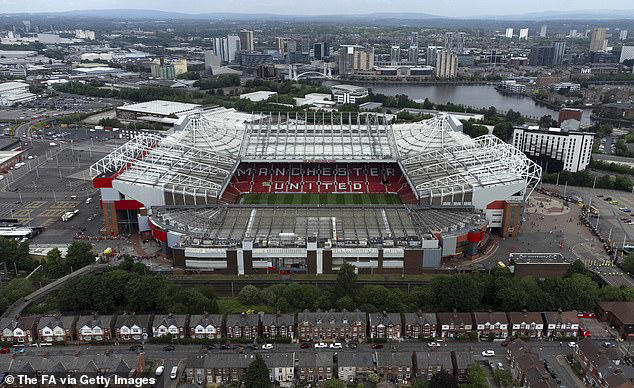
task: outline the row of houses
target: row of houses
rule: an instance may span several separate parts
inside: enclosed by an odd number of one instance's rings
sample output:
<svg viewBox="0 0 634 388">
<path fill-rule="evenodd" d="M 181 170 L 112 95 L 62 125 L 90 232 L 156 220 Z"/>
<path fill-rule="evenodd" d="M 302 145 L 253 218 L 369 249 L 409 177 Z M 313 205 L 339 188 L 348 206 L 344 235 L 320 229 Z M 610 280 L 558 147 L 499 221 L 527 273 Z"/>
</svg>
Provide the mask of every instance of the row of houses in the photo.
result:
<svg viewBox="0 0 634 388">
<path fill-rule="evenodd" d="M 410 383 L 416 377 L 430 378 L 441 370 L 445 370 L 457 377 L 459 381 L 465 381 L 467 369 L 475 363 L 470 352 L 443 351 L 435 352 L 405 352 L 371 351 L 353 352 L 343 351 L 338 353 L 326 352 L 270 353 L 260 353 L 269 369 L 271 381 L 286 385 L 298 380 L 304 383 L 319 383 L 335 377 L 346 382 L 364 380 L 372 373 L 377 374 L 382 381 L 387 381 L 402 385 Z M 248 367 L 255 358 L 255 354 L 229 354 L 209 353 L 190 357 L 186 362 L 185 372 L 186 382 L 200 385 L 215 384 L 226 384 L 242 381 Z"/>
<path fill-rule="evenodd" d="M 67 315 L 26 316 L 0 320 L 0 341 L 14 343 L 51 342 L 82 342 L 137 341 L 145 338 L 169 336 L 173 338 L 221 339 L 289 338 L 304 341 L 348 341 L 365 342 L 368 338 L 396 341 L 404 339 L 433 338 L 459 338 L 468 336 L 475 331 L 480 338 L 499 339 L 517 336 L 530 338 L 553 337 L 576 337 L 579 330 L 579 319 L 576 312 L 495 312 L 391 313 L 366 313 L 358 311 L 334 311 L 330 310 L 292 314 L 203 314 L 199 315 L 155 314 L 87 315 L 76 316 Z"/>
<path fill-rule="evenodd" d="M 115 341 L 120 342 L 137 341 L 151 337 L 159 337 L 168 336 L 174 339 L 187 337 L 201 339 L 240 338 L 254 338 L 263 333 L 265 338 L 282 337 L 292 337 L 294 329 L 293 321 L 285 322 L 286 317 L 280 314 L 230 314 L 225 316 L 218 314 L 185 315 L 173 314 L 162 315 L 158 314 L 83 315 L 79 316 L 69 315 L 21 316 L 12 319 L 6 318 L 0 319 L 0 341 L 7 343 L 26 344 L 37 342 L 60 342 L 67 343 L 76 341 L 82 343 Z"/>
</svg>

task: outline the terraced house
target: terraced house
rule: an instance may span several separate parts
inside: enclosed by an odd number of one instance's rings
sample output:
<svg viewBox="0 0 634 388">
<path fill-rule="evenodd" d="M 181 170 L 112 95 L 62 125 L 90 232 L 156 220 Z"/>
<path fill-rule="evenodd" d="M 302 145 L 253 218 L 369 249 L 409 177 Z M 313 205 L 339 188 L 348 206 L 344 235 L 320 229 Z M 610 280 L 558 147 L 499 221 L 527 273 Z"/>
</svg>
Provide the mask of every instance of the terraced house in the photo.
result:
<svg viewBox="0 0 634 388">
<path fill-rule="evenodd" d="M 495 339 L 504 339 L 508 337 L 508 319 L 505 313 L 501 312 L 473 312 L 473 318 L 474 324 L 480 338 L 485 339 L 491 337 Z"/>
<path fill-rule="evenodd" d="M 39 318 L 37 329 L 39 342 L 61 342 L 68 343 L 73 341 L 73 334 L 75 330 L 76 316 L 67 316 L 54 315 L 50 316 L 43 316 Z"/>
<path fill-rule="evenodd" d="M 437 319 L 435 313 L 424 313 L 419 311 L 415 313 L 404 313 L 404 337 L 409 339 L 414 338 L 435 338 L 437 334 Z"/>
<path fill-rule="evenodd" d="M 369 334 L 370 338 L 375 338 L 393 340 L 401 340 L 401 330 L 402 326 L 400 313 L 389 313 L 384 312 L 380 313 L 369 313 Z"/>
<path fill-rule="evenodd" d="M 254 339 L 258 337 L 259 322 L 259 318 L 258 314 L 249 314 L 244 313 L 240 314 L 228 314 L 226 318 L 226 334 L 227 338 L 237 338 Z"/>
<path fill-rule="evenodd" d="M 544 325 L 541 313 L 537 312 L 531 312 L 523 311 L 521 312 L 511 312 L 507 313 L 509 324 L 511 328 L 510 333 L 511 336 L 519 336 L 531 338 L 542 338 Z"/>
<path fill-rule="evenodd" d="M 167 315 L 155 315 L 152 324 L 152 336 L 155 337 L 171 336 L 172 339 L 184 338 L 186 334 L 187 315 L 177 315 L 169 314 Z"/>
<path fill-rule="evenodd" d="M 294 339 L 295 335 L 294 333 L 295 329 L 295 319 L 293 314 L 283 314 L 279 313 L 275 314 L 270 314 L 260 313 L 260 323 L 262 335 L 263 338 L 287 338 Z"/>
<path fill-rule="evenodd" d="M 301 341 L 313 340 L 318 341 L 356 341 L 361 342 L 365 341 L 366 335 L 366 325 L 367 323 L 366 314 L 358 310 L 350 312 L 345 310 L 338 312 L 333 310 L 329 311 L 322 311 L 310 312 L 307 310 L 298 314 L 297 320 L 298 324 L 298 336 Z"/>
<path fill-rule="evenodd" d="M 194 338 L 201 339 L 205 338 L 210 339 L 220 339 L 223 334 L 223 316 L 220 314 L 204 314 L 200 315 L 190 315 L 189 320 L 189 337 Z"/>
<path fill-rule="evenodd" d="M 112 338 L 111 326 L 115 323 L 113 321 L 115 317 L 110 315 L 100 315 L 94 314 L 92 315 L 83 315 L 78 317 L 75 326 L 76 333 L 75 334 L 77 340 L 81 342 L 93 342 L 110 341 Z"/>
<path fill-rule="evenodd" d="M 115 339 L 119 341 L 139 341 L 143 339 L 144 335 L 148 336 L 151 315 L 141 314 L 143 315 L 131 314 L 117 315 L 114 327 Z"/>
</svg>

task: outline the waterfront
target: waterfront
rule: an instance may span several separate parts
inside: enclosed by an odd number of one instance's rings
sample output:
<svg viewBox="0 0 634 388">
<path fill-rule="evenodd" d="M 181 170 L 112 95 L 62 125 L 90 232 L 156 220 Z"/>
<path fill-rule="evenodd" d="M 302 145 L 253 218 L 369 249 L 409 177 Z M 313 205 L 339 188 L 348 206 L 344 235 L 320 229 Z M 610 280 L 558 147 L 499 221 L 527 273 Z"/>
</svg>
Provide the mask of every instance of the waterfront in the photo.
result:
<svg viewBox="0 0 634 388">
<path fill-rule="evenodd" d="M 505 95 L 497 91 L 494 85 L 463 85 L 443 84 L 433 85 L 360 83 L 354 83 L 370 88 L 373 92 L 388 95 L 406 94 L 412 99 L 421 103 L 426 98 L 435 103 L 445 104 L 449 102 L 477 108 L 487 108 L 493 105 L 499 112 L 505 112 L 512 109 L 526 116 L 539 118 L 545 115 L 550 115 L 554 118 L 558 118 L 558 112 L 545 106 L 537 104 L 530 98 L 522 96 Z M 581 120 L 586 124 L 590 124 L 591 109 L 585 109 Z M 332 81 L 329 85 L 336 84 Z"/>
</svg>

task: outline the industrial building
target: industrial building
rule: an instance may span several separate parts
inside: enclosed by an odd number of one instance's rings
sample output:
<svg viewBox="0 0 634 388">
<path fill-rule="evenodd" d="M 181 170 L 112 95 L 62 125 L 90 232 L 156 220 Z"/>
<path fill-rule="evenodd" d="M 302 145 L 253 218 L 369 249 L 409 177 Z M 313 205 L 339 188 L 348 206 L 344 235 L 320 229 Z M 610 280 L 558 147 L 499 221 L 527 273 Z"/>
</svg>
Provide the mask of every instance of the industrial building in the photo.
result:
<svg viewBox="0 0 634 388">
<path fill-rule="evenodd" d="M 21 82 L 14 82 L 10 82 L 0 83 L 0 106 L 12 106 L 16 104 L 31 101 L 36 99 L 38 97 L 34 94 L 29 92 L 29 85 L 25 83 Z"/>
<path fill-rule="evenodd" d="M 164 137 L 142 133 L 90 167 L 94 187 L 100 190 L 106 234 L 142 232 L 156 239 L 175 266 L 188 270 L 240 274 L 275 272 L 324 273 L 335 271 L 344 263 L 351 263 L 362 273 L 419 273 L 449 258 L 477 258 L 493 245 L 489 232 L 494 229 L 505 236 L 516 235 L 520 229 L 524 202 L 540 179 L 542 169 L 517 149 L 490 134 L 473 140 L 445 113 L 417 123 L 394 124 L 381 115 L 324 113 L 246 114 L 222 108 L 180 116 L 171 135 Z M 296 195 L 292 203 L 276 205 L 244 203 L 243 198 L 279 197 Z M 310 201 L 321 196 L 358 199 L 355 205 L 319 205 Z M 362 201 L 372 195 L 387 196 L 396 200 L 392 205 Z"/>
<path fill-rule="evenodd" d="M 165 122 L 174 123 L 177 118 L 185 114 L 191 113 L 199 109 L 201 106 L 197 104 L 184 103 L 178 102 L 159 100 L 150 101 L 134 104 L 120 106 L 116 108 L 116 114 L 117 118 L 127 120 L 140 120 L 157 121 L 153 119 L 169 119 Z"/>
<path fill-rule="evenodd" d="M 584 170 L 590 162 L 591 153 L 594 140 L 594 133 L 575 131 L 570 131 L 560 128 L 539 129 L 536 125 L 514 128 L 513 141 L 514 147 L 523 151 L 529 158 L 537 163 L 541 166 L 548 172 L 568 171 L 575 172 Z"/>
</svg>

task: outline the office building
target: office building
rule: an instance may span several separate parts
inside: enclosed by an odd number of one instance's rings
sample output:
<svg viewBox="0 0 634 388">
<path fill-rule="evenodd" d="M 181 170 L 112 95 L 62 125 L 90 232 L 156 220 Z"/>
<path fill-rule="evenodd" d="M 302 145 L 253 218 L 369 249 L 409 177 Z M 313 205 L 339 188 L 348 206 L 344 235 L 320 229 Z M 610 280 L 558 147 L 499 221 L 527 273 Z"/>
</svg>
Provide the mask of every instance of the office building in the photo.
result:
<svg viewBox="0 0 634 388">
<path fill-rule="evenodd" d="M 545 24 L 541 26 L 539 36 L 542 37 L 546 37 L 547 33 L 547 24 L 546 26 Z"/>
<path fill-rule="evenodd" d="M 446 49 L 442 49 L 437 53 L 436 68 L 436 78 L 455 78 L 457 75 L 457 55 L 453 53 Z"/>
<path fill-rule="evenodd" d="M 631 60 L 634 59 L 634 46 L 623 46 L 621 52 L 619 63 L 622 63 L 627 60 Z"/>
<path fill-rule="evenodd" d="M 417 45 L 412 45 L 414 46 L 410 46 L 408 50 L 408 62 L 416 64 L 418 63 L 418 58 L 419 50 Z"/>
<path fill-rule="evenodd" d="M 531 66 L 548 66 L 553 64 L 554 52 L 554 46 L 539 46 L 537 47 L 533 47 L 530 54 L 529 59 Z"/>
<path fill-rule="evenodd" d="M 78 39 L 91 40 L 95 40 L 95 33 L 94 31 L 86 30 L 75 30 L 75 37 Z"/>
<path fill-rule="evenodd" d="M 506 28 L 505 37 L 508 38 L 513 38 L 513 28 Z"/>
<path fill-rule="evenodd" d="M 324 42 L 318 42 L 313 45 L 314 54 L 314 58 L 318 60 L 320 60 L 327 59 L 330 55 L 329 50 L 330 52 L 330 48 L 328 43 Z"/>
<path fill-rule="evenodd" d="M 400 46 L 396 45 L 391 47 L 390 54 L 390 60 L 392 65 L 396 65 L 400 62 L 401 58 L 401 51 Z"/>
<path fill-rule="evenodd" d="M 333 101 L 343 104 L 353 104 L 358 103 L 359 100 L 367 97 L 369 93 L 367 88 L 359 86 L 353 85 L 341 84 L 339 85 L 333 85 L 331 88 L 332 95 L 333 97 Z"/>
<path fill-rule="evenodd" d="M 366 47 L 358 45 L 342 45 L 339 50 L 339 74 L 351 74 L 355 71 L 365 71 L 372 70 L 374 66 L 374 47 Z"/>
<path fill-rule="evenodd" d="M 607 47 L 606 28 L 594 28 L 592 31 L 590 47 L 590 52 L 605 51 Z"/>
<path fill-rule="evenodd" d="M 622 41 L 627 40 L 628 32 L 628 30 L 621 30 L 619 35 L 619 39 Z"/>
<path fill-rule="evenodd" d="M 519 39 L 522 40 L 526 40 L 528 39 L 529 29 L 527 28 L 521 28 L 519 32 Z"/>
<path fill-rule="evenodd" d="M 536 126 L 527 126 L 514 129 L 513 140 L 513 145 L 524 152 L 529 158 L 541 166 L 547 172 L 557 172 L 563 170 L 573 172 L 585 170 L 589 163 L 594 139 L 594 134 L 589 132 L 568 131 L 557 128 L 541 129 Z"/>
<path fill-rule="evenodd" d="M 246 67 L 256 67 L 262 64 L 268 64 L 273 62 L 272 56 L 269 54 L 257 52 L 249 52 L 243 51 L 239 53 L 239 62 L 241 66 Z"/>
<path fill-rule="evenodd" d="M 241 50 L 248 51 L 250 52 L 255 51 L 254 46 L 254 40 L 253 31 L 247 30 L 241 30 L 239 36 L 241 46 Z"/>
<path fill-rule="evenodd" d="M 555 42 L 553 46 L 554 47 L 553 58 L 553 65 L 559 65 L 563 64 L 563 61 L 566 47 L 566 43 L 564 42 Z"/>
</svg>

